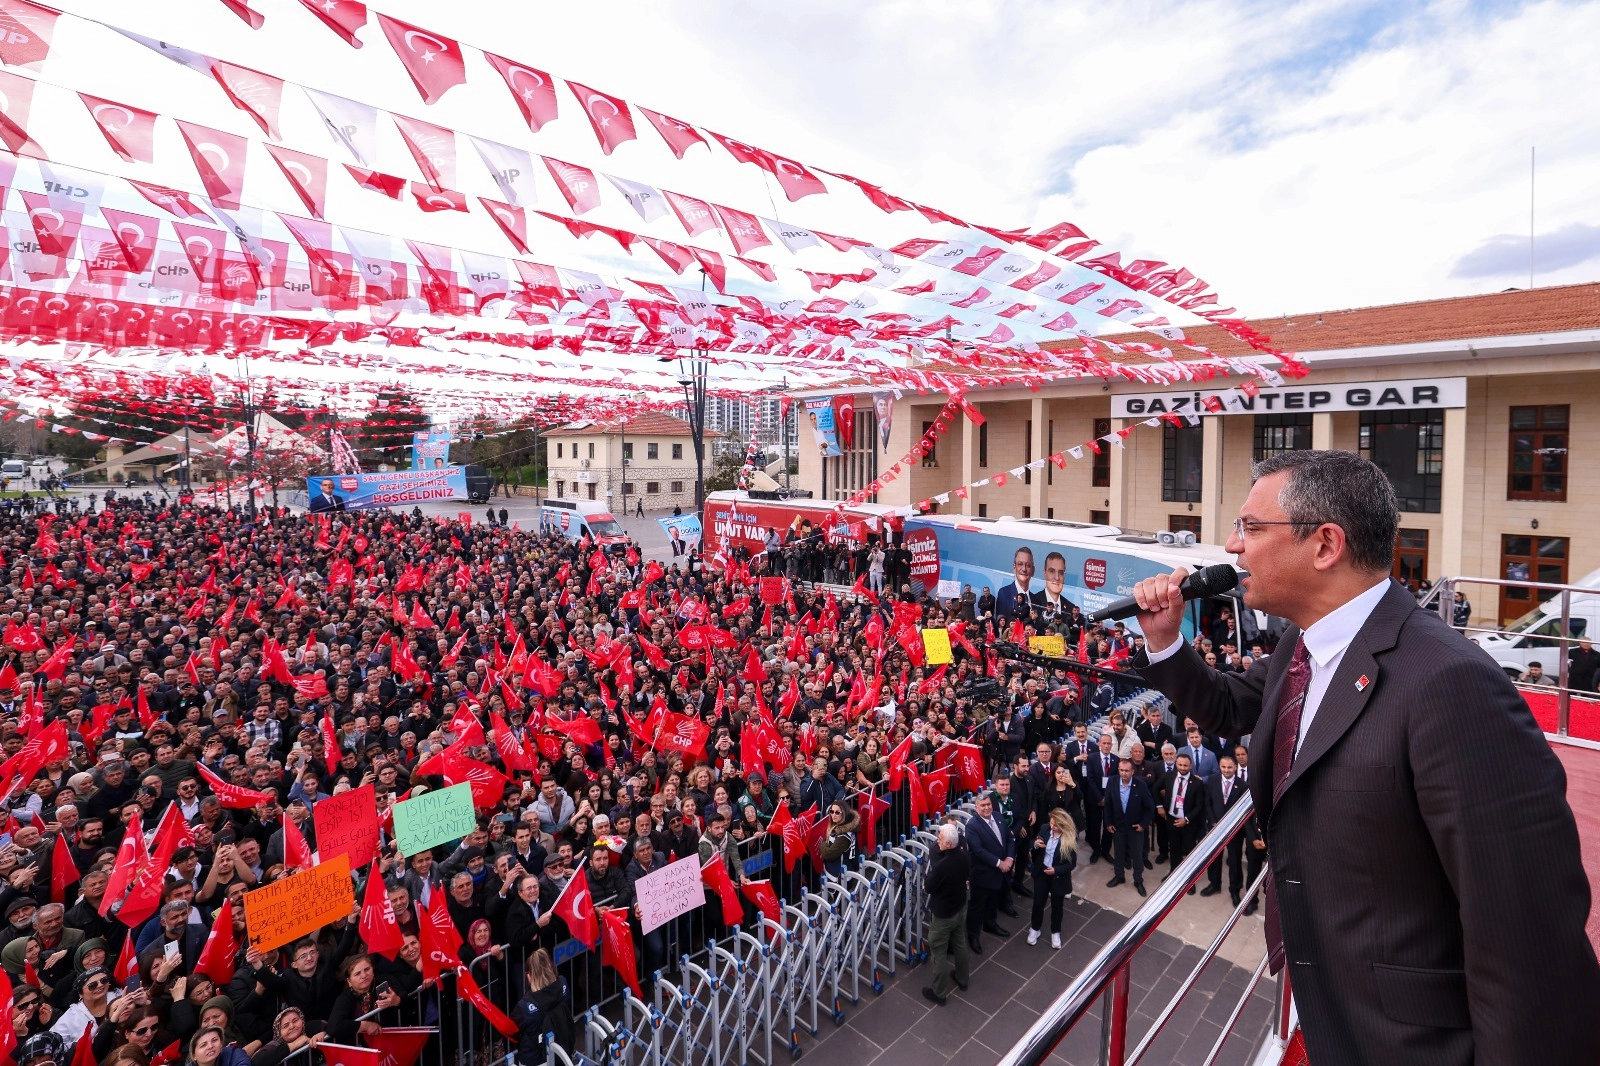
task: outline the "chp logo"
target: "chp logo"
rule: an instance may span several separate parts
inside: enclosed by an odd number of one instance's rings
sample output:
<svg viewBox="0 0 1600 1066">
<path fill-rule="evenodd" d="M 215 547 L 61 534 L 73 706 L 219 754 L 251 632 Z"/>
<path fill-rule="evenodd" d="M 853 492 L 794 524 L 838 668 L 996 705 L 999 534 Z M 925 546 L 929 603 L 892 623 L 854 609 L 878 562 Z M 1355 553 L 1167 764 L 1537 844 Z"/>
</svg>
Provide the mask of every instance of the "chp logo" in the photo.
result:
<svg viewBox="0 0 1600 1066">
<path fill-rule="evenodd" d="M 1107 583 L 1107 562 L 1102 559 L 1086 559 L 1083 568 L 1083 582 L 1085 587 L 1091 589 L 1099 589 Z"/>
<path fill-rule="evenodd" d="M 360 481 L 359 477 L 351 476 L 338 477 L 338 486 L 340 491 L 345 492 L 355 492 L 359 490 L 360 486 Z"/>
<path fill-rule="evenodd" d="M 563 511 L 560 517 L 560 523 L 563 533 L 569 529 L 571 521 L 571 513 Z"/>
</svg>

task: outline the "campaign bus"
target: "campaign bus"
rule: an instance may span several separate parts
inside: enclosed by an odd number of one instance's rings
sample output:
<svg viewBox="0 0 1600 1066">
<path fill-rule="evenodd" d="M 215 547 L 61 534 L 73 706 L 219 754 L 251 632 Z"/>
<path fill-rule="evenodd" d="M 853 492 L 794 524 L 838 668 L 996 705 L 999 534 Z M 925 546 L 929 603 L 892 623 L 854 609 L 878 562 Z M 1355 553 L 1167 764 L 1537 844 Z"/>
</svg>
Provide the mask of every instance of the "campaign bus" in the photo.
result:
<svg viewBox="0 0 1600 1066">
<path fill-rule="evenodd" d="M 1111 526 L 1050 519 L 1014 519 L 932 514 L 905 518 L 904 546 L 911 554 L 912 588 L 953 598 L 967 585 L 978 595 L 986 585 L 996 597 L 996 611 L 1006 614 L 1024 588 L 1031 602 L 1055 605 L 1061 598 L 1080 607 L 1086 614 L 1132 594 L 1133 585 L 1144 578 L 1169 573 L 1180 565 L 1194 571 L 1218 563 L 1234 563 L 1234 557 L 1221 546 L 1196 542 L 1192 534 L 1150 533 Z M 1245 645 L 1264 632 L 1275 632 L 1282 623 L 1258 612 L 1243 609 L 1236 592 L 1222 598 L 1240 621 Z M 1185 635 L 1192 638 L 1202 614 L 1215 615 L 1222 603 L 1192 603 L 1184 624 Z"/>
</svg>

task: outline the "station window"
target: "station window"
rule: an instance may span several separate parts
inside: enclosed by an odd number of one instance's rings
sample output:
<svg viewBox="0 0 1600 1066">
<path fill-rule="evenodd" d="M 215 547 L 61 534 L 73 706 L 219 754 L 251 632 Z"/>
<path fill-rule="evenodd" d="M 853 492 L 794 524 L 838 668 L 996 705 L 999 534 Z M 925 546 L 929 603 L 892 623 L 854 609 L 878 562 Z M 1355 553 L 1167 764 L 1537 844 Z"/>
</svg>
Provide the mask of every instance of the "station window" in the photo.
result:
<svg viewBox="0 0 1600 1066">
<path fill-rule="evenodd" d="M 1510 408 L 1510 448 L 1507 497 L 1512 500 L 1536 500 L 1565 501 L 1567 496 L 1569 405 L 1545 405 L 1541 406 L 1514 406 Z"/>
<path fill-rule="evenodd" d="M 646 483 L 646 495 L 655 495 L 660 493 L 660 482 L 650 481 Z"/>
<path fill-rule="evenodd" d="M 1201 426 L 1178 426 L 1163 424 L 1163 475 L 1162 498 L 1164 502 L 1198 502 L 1202 500 L 1203 430 Z"/>
<path fill-rule="evenodd" d="M 684 489 L 684 481 L 672 481 L 670 484 L 670 491 L 675 494 L 683 493 Z"/>
<path fill-rule="evenodd" d="M 921 459 L 920 464 L 922 468 L 937 468 L 938 464 L 937 457 L 937 444 L 928 446 Z M 922 421 L 921 439 L 927 440 L 934 423 L 930 421 Z"/>
<path fill-rule="evenodd" d="M 1183 514 L 1171 514 L 1169 518 L 1169 531 L 1174 533 L 1183 532 L 1189 532 L 1198 538 L 1201 534 L 1201 517 L 1197 515 Z"/>
<path fill-rule="evenodd" d="M 982 467 L 988 467 L 988 423 L 986 422 L 978 426 L 978 447 L 977 466 Z"/>
<path fill-rule="evenodd" d="M 659 444 L 655 442 L 646 443 L 646 458 L 649 460 L 657 460 L 659 457 Z"/>
<path fill-rule="evenodd" d="M 1308 413 L 1282 413 L 1255 415 L 1254 420 L 1254 436 L 1253 459 L 1258 462 L 1282 453 L 1312 448 L 1312 414 Z"/>
<path fill-rule="evenodd" d="M 672 446 L 672 459 L 677 460 L 683 460 L 683 445 L 680 443 L 674 443 Z"/>
<path fill-rule="evenodd" d="M 1444 415 L 1443 409 L 1421 409 L 1405 411 L 1362 412 L 1360 416 L 1359 441 L 1360 453 L 1380 467 L 1388 477 L 1396 493 L 1400 510 L 1417 513 L 1439 513 L 1441 509 Z"/>
</svg>

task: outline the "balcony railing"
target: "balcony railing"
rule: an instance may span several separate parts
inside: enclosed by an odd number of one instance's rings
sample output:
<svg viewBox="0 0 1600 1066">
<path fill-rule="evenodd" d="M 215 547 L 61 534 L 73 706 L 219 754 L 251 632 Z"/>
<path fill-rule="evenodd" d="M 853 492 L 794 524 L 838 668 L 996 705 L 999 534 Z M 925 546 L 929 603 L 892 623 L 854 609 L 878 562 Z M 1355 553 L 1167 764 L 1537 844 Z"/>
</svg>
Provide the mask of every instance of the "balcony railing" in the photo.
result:
<svg viewBox="0 0 1600 1066">
<path fill-rule="evenodd" d="M 1100 1060 L 1103 1066 L 1134 1066 L 1149 1049 L 1241 918 L 1245 907 L 1263 886 L 1267 873 L 1265 866 L 1169 1001 L 1131 1052 L 1129 1027 L 1131 972 L 1134 955 L 1206 870 L 1220 856 L 1254 811 L 1247 792 L 1196 846 L 1004 1056 L 999 1066 L 1037 1066 L 1047 1059 L 1070 1030 L 1092 1009 L 1097 1000 L 1102 1002 Z M 1285 972 L 1279 976 L 1271 1030 L 1255 1061 L 1259 1063 L 1277 1063 L 1297 1027 Z M 1266 973 L 1267 960 L 1264 954 L 1206 1057 L 1195 1066 L 1209 1066 L 1217 1059 L 1247 1003 Z"/>
</svg>

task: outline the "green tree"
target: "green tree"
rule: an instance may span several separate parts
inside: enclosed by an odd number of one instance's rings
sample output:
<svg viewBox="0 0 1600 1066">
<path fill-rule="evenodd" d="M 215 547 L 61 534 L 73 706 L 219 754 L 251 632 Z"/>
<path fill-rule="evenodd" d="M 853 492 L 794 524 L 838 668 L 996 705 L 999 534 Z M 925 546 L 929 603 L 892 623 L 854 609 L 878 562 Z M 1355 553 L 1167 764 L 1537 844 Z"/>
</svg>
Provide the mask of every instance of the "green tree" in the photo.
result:
<svg viewBox="0 0 1600 1066">
<path fill-rule="evenodd" d="M 714 455 L 711 469 L 707 471 L 705 478 L 705 492 L 720 491 L 730 491 L 737 488 L 739 474 L 744 462 L 744 452 L 730 450 Z"/>
</svg>

